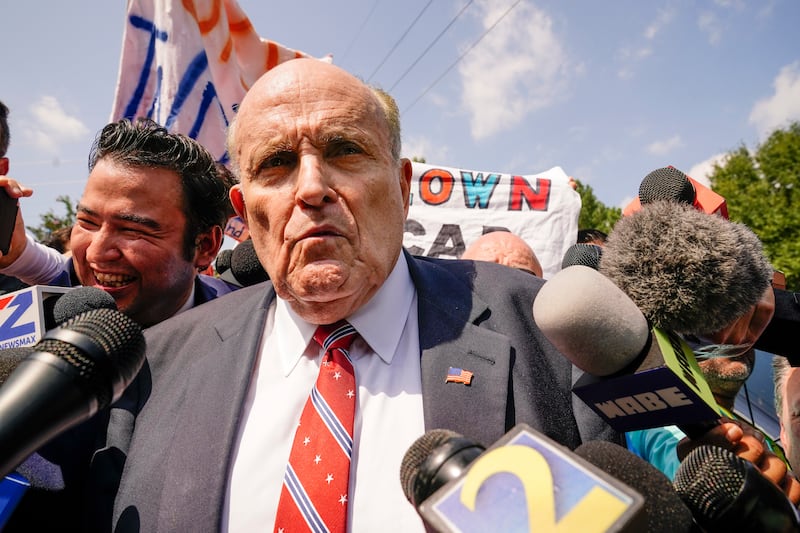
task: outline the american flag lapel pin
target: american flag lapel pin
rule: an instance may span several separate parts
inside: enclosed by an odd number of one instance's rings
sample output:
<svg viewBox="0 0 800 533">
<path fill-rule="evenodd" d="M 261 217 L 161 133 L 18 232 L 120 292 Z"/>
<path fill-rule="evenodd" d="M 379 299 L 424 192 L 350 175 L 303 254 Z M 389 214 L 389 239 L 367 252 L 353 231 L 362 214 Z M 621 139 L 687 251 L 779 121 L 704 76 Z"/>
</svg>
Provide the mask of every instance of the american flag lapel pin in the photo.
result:
<svg viewBox="0 0 800 533">
<path fill-rule="evenodd" d="M 466 385 L 470 385 L 473 377 L 473 373 L 467 370 L 461 368 L 449 367 L 448 371 L 446 376 L 445 383 L 461 383 Z"/>
</svg>

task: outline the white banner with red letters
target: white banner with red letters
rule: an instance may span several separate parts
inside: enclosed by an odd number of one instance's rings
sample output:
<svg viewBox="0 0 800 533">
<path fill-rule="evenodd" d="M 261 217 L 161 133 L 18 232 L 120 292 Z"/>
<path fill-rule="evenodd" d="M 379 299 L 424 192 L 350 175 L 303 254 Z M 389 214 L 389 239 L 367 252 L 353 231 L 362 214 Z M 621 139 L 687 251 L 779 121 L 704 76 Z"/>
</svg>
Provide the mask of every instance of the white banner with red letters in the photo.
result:
<svg viewBox="0 0 800 533">
<path fill-rule="evenodd" d="M 405 226 L 404 245 L 412 254 L 436 257 L 458 258 L 473 240 L 485 233 L 498 230 L 507 230 L 520 236 L 532 247 L 543 268 L 543 278 L 549 278 L 561 269 L 561 261 L 567 249 L 575 243 L 581 203 L 580 196 L 569 183 L 569 178 L 559 166 L 540 173 L 520 175 L 437 166 L 414 162 L 409 214 Z"/>
</svg>

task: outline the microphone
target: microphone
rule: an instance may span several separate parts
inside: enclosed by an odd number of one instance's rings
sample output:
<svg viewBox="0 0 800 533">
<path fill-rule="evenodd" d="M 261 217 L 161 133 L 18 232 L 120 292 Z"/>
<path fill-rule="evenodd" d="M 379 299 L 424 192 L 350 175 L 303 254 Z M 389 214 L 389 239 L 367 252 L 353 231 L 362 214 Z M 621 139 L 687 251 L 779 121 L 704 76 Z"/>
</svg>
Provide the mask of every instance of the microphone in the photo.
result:
<svg viewBox="0 0 800 533">
<path fill-rule="evenodd" d="M 518 424 L 489 449 L 454 432 L 440 429 L 430 431 L 419 438 L 407 451 L 401 464 L 401 481 L 406 497 L 415 507 L 427 526 L 437 531 L 525 531 L 542 529 L 592 532 L 611 531 L 639 531 L 644 523 L 642 495 L 525 424 Z"/>
<path fill-rule="evenodd" d="M 691 531 L 693 524 L 692 513 L 677 494 L 670 481 L 664 474 L 648 462 L 619 445 L 606 441 L 589 441 L 574 449 L 574 453 L 629 486 L 643 495 L 647 522 L 646 530 L 650 533 L 684 531 Z"/>
<path fill-rule="evenodd" d="M 672 166 L 657 169 L 649 173 L 640 183 L 638 195 L 641 205 L 648 204 L 658 200 L 671 200 L 690 205 L 694 205 L 696 198 L 696 190 L 686 174 Z"/>
<path fill-rule="evenodd" d="M 117 310 L 116 300 L 107 292 L 96 287 L 84 286 L 76 287 L 60 296 L 55 301 L 52 312 L 54 327 L 67 321 L 85 312 L 95 309 L 110 309 Z"/>
<path fill-rule="evenodd" d="M 623 209 L 623 216 L 629 216 L 638 211 L 644 206 L 653 202 L 665 200 L 689 205 L 706 214 L 717 214 L 726 219 L 728 215 L 725 198 L 705 186 L 674 167 L 670 166 L 651 171 L 640 183 L 638 196 Z"/>
<path fill-rule="evenodd" d="M 599 270 L 628 295 L 653 326 L 681 334 L 700 335 L 719 331 L 745 314 L 761 299 L 773 276 L 773 269 L 764 255 L 761 241 L 748 227 L 716 216 L 710 216 L 685 204 L 663 200 L 654 202 L 630 216 L 621 218 L 615 225 L 606 242 Z"/>
<path fill-rule="evenodd" d="M 708 425 L 719 419 L 720 413 L 711 391 L 688 345 L 677 335 L 659 328 L 651 328 L 648 321 L 632 300 L 609 279 L 590 267 L 575 265 L 558 272 L 542 286 L 533 303 L 533 318 L 545 337 L 578 368 L 586 372 L 573 384 L 573 392 L 619 433 L 677 424 L 688 436 L 698 436 L 709 429 Z"/>
<path fill-rule="evenodd" d="M 548 340 L 579 369 L 596 376 L 607 376 L 618 372 L 634 361 L 650 344 L 650 328 L 645 317 L 633 301 L 609 279 L 590 267 L 582 265 L 572 265 L 558 272 L 544 283 L 533 302 L 533 318 L 539 328 Z"/>
<path fill-rule="evenodd" d="M 485 451 L 485 447 L 453 431 L 444 429 L 435 429 L 427 432 L 416 440 L 408 449 L 401 463 L 400 478 L 404 493 L 411 504 L 417 507 L 443 485 L 461 476 L 476 458 Z"/>
<path fill-rule="evenodd" d="M 800 531 L 800 522 L 796 509 L 776 485 L 762 475 L 753 464 L 722 448 L 711 446 L 702 446 L 689 453 L 679 466 L 673 483 L 676 491 L 691 511 L 696 522 L 709 533 L 737 530 L 750 531 L 791 532 Z"/>
<path fill-rule="evenodd" d="M 80 314 L 93 309 L 117 309 L 115 301 L 111 295 L 100 289 L 93 287 L 78 287 L 60 295 L 47 298 L 48 306 L 52 308 L 45 315 L 45 324 L 54 323 L 48 330 Z M 29 355 L 34 351 L 32 346 L 16 347 L 0 350 L 0 385 L 2 385 L 17 366 Z"/>
<path fill-rule="evenodd" d="M 138 372 L 144 362 L 145 342 L 139 325 L 121 312 L 110 309 L 95 309 L 79 315 L 61 326 L 47 332 L 31 353 L 11 374 L 0 389 L 0 476 L 6 476 L 27 457 L 53 437 L 87 419 L 119 398 Z"/>
<path fill-rule="evenodd" d="M 0 386 L 4 383 L 9 376 L 25 358 L 33 352 L 33 347 L 27 346 L 26 347 L 10 348 L 4 350 L 0 350 Z"/>
<path fill-rule="evenodd" d="M 215 268 L 218 274 L 221 274 L 227 271 L 231 266 L 231 260 L 232 250 L 230 249 L 220 250 L 215 260 Z"/>
<path fill-rule="evenodd" d="M 232 251 L 230 269 L 221 274 L 220 278 L 239 287 L 247 287 L 268 280 L 269 276 L 261 264 L 254 249 L 252 239 L 248 239 L 235 246 Z"/>
<path fill-rule="evenodd" d="M 582 265 L 598 270 L 602 254 L 602 247 L 595 244 L 585 243 L 577 243 L 570 246 L 564 254 L 561 265 L 562 269 L 575 265 Z"/>
</svg>

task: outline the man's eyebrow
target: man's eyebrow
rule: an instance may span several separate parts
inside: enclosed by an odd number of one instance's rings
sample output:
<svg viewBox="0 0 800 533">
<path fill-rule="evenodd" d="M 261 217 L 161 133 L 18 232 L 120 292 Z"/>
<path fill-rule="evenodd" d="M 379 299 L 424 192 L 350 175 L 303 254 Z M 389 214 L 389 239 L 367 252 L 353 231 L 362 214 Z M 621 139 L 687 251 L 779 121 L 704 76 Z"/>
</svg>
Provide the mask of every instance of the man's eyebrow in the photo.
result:
<svg viewBox="0 0 800 533">
<path fill-rule="evenodd" d="M 144 226 L 154 230 L 161 230 L 162 226 L 159 222 L 151 218 L 138 215 L 134 213 L 122 213 L 120 214 L 115 214 L 113 218 L 121 221 L 128 222 Z M 90 216 L 99 216 L 97 212 L 80 205 L 79 205 L 76 211 L 84 213 Z"/>
</svg>

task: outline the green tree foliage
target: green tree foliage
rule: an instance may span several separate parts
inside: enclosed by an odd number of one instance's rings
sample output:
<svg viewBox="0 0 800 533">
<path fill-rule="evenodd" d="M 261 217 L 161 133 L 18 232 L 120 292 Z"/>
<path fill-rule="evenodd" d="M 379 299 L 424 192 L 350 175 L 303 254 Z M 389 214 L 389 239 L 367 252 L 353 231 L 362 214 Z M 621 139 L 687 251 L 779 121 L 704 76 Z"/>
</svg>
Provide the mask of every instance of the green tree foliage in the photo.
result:
<svg viewBox="0 0 800 533">
<path fill-rule="evenodd" d="M 66 213 L 62 215 L 56 215 L 52 209 L 40 217 L 42 223 L 38 226 L 25 226 L 33 235 L 36 240 L 40 242 L 46 241 L 54 231 L 74 225 L 76 213 L 75 209 L 77 205 L 69 196 L 59 196 L 56 201 L 61 203 L 65 209 Z"/>
<path fill-rule="evenodd" d="M 600 201 L 596 197 L 591 186 L 582 184 L 579 180 L 575 180 L 577 184 L 577 191 L 581 198 L 582 204 L 578 222 L 578 229 L 596 229 L 608 234 L 621 216 L 622 212 L 620 208 L 606 206 Z"/>
<path fill-rule="evenodd" d="M 725 198 L 731 220 L 743 223 L 753 230 L 763 242 L 766 253 L 774 268 L 785 272 L 788 289 L 796 290 L 800 289 L 800 123 L 796 122 L 784 129 L 775 130 L 752 154 L 744 145 L 730 152 L 721 164 L 716 164 L 709 178 L 713 190 Z"/>
</svg>

